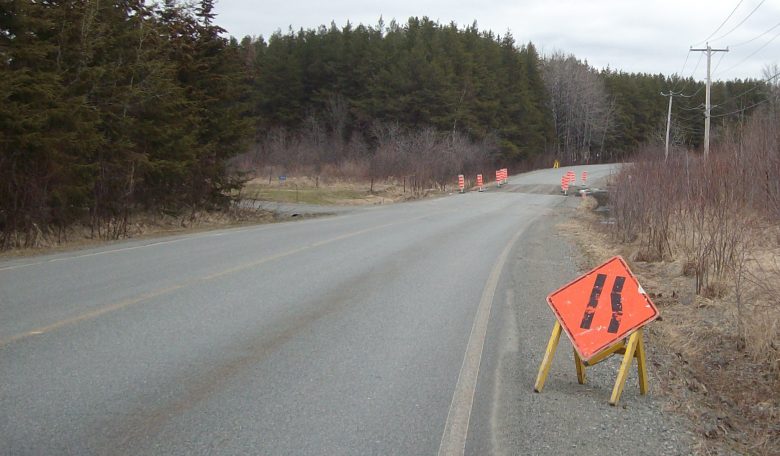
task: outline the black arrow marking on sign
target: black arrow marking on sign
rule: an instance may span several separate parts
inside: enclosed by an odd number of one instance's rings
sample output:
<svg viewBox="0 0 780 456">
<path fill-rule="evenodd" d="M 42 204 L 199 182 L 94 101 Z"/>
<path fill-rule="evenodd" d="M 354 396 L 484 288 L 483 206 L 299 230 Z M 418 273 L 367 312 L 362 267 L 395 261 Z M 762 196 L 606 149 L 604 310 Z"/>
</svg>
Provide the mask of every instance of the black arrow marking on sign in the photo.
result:
<svg viewBox="0 0 780 456">
<path fill-rule="evenodd" d="M 626 278 L 621 276 L 617 276 L 611 292 L 612 315 L 608 329 L 608 333 L 617 333 L 619 328 L 623 313 L 622 308 L 622 298 L 621 294 Z"/>
<path fill-rule="evenodd" d="M 594 283 L 588 304 L 585 311 L 580 327 L 583 329 L 590 329 L 591 324 L 593 319 L 600 295 L 607 277 L 605 274 L 598 274 Z"/>
<path fill-rule="evenodd" d="M 622 306 L 622 291 L 626 278 L 622 276 L 618 276 L 615 280 L 610 294 L 612 311 L 611 319 L 608 327 L 607 332 L 612 333 L 617 333 L 620 325 L 623 313 Z M 599 298 L 607 277 L 605 274 L 598 274 L 595 281 L 580 327 L 583 329 L 590 329 L 595 312 L 598 305 Z"/>
</svg>

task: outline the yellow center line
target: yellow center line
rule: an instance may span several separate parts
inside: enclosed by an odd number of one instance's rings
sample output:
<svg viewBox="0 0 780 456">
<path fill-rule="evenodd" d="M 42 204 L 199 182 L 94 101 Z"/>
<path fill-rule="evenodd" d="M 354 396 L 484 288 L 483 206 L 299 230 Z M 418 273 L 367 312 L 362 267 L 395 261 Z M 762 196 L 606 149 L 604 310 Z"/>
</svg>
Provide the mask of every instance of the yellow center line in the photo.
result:
<svg viewBox="0 0 780 456">
<path fill-rule="evenodd" d="M 193 285 L 205 282 L 248 269 L 276 260 L 342 240 L 395 225 L 408 223 L 414 220 L 432 216 L 434 214 L 428 214 L 399 222 L 389 223 L 368 228 L 310 244 L 284 252 L 239 265 L 214 273 L 182 282 L 171 286 L 140 294 L 88 312 L 61 320 L 51 324 L 11 336 L 5 339 L 0 339 L 0 349 L 12 343 L 29 337 L 48 333 L 64 327 L 95 318 L 175 291 Z"/>
</svg>

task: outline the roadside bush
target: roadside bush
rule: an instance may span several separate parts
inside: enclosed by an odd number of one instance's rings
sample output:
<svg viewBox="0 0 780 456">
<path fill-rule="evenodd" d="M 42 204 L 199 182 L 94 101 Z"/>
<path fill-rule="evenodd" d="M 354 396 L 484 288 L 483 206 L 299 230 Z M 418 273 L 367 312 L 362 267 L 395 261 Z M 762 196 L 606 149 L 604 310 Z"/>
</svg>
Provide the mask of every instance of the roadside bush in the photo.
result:
<svg viewBox="0 0 780 456">
<path fill-rule="evenodd" d="M 288 131 L 282 128 L 271 129 L 264 137 L 259 138 L 253 150 L 237 158 L 233 163 L 235 169 L 248 172 L 271 168 L 280 173 L 292 172 L 314 176 L 329 176 L 343 178 L 381 180 L 394 178 L 408 183 L 413 192 L 437 186 L 443 188 L 453 184 L 458 174 L 473 176 L 480 173 L 488 177 L 495 168 L 495 160 L 499 153 L 498 140 L 490 134 L 480 141 L 474 141 L 464 134 L 456 131 L 443 133 L 431 128 L 412 130 L 406 129 L 395 123 L 374 122 L 367 135 L 370 139 L 370 144 L 363 140 L 362 135 L 355 134 L 347 141 L 343 140 L 341 132 L 330 129 L 313 116 L 307 122 L 305 127 L 295 131 Z"/>
<path fill-rule="evenodd" d="M 683 266 L 681 273 L 694 278 L 695 292 L 706 298 L 730 300 L 734 305 L 735 331 L 757 356 L 763 357 L 777 369 L 779 348 L 774 345 L 780 337 L 780 305 L 776 297 L 780 291 L 780 268 L 775 257 L 765 252 L 780 252 L 780 239 L 777 228 L 780 221 L 780 147 L 777 111 L 768 109 L 752 116 L 739 131 L 725 131 L 720 142 L 707 159 L 687 152 L 664 159 L 663 149 L 648 147 L 639 152 L 636 159 L 614 178 L 611 199 L 615 223 L 609 226 L 615 241 L 635 243 L 639 249 L 634 259 L 648 261 L 681 258 Z"/>
</svg>

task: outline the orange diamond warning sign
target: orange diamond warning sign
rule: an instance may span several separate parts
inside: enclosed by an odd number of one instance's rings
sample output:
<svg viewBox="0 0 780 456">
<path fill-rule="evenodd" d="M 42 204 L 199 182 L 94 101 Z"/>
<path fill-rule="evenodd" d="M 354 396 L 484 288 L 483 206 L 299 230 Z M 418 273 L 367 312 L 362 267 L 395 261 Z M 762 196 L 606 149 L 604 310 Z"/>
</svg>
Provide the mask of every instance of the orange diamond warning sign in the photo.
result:
<svg viewBox="0 0 780 456">
<path fill-rule="evenodd" d="M 621 256 L 616 256 L 549 295 L 547 300 L 580 357 L 585 361 L 624 338 L 634 330 L 657 318 L 658 312 Z"/>
</svg>

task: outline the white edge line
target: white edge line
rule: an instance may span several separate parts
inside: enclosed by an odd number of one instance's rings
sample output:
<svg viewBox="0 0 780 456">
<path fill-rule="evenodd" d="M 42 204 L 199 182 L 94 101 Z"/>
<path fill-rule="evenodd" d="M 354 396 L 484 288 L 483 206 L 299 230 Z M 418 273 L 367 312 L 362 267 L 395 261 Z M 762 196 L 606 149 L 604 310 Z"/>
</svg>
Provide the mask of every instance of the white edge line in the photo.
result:
<svg viewBox="0 0 780 456">
<path fill-rule="evenodd" d="M 444 430 L 438 452 L 438 456 L 460 456 L 464 454 L 471 413 L 489 320 L 494 295 L 504 266 L 511 250 L 524 230 L 518 230 L 499 256 L 486 282 L 473 324 L 463 361 L 450 405 Z"/>
</svg>

